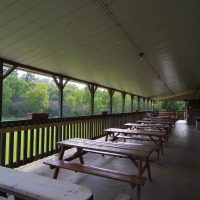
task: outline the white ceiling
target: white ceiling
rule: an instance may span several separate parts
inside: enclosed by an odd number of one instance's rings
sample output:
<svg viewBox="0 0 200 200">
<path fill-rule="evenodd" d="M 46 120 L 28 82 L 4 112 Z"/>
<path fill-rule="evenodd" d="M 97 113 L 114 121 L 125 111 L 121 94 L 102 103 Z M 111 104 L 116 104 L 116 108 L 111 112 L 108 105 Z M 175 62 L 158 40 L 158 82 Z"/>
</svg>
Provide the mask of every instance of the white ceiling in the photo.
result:
<svg viewBox="0 0 200 200">
<path fill-rule="evenodd" d="M 164 96 L 175 96 L 189 93 L 198 90 L 200 85 L 200 0 L 142 0 L 138 1 L 130 0 L 34 0 L 0 0 L 0 57 L 24 64 L 62 74 L 142 96 L 162 98 Z M 139 52 L 144 52 L 144 59 L 141 61 L 138 56 Z"/>
</svg>

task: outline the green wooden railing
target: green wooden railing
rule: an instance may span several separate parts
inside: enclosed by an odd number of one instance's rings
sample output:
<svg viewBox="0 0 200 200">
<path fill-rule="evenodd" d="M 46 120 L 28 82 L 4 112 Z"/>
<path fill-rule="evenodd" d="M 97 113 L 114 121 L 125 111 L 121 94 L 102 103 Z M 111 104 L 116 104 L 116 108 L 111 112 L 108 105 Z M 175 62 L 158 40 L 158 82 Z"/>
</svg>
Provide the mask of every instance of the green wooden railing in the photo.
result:
<svg viewBox="0 0 200 200">
<path fill-rule="evenodd" d="M 38 121 L 26 120 L 18 121 L 0 122 L 0 165 L 14 168 L 31 162 L 36 160 L 47 156 L 52 155 L 58 151 L 58 147 L 55 143 L 58 141 L 76 137 L 92 139 L 98 138 L 104 136 L 103 129 L 111 127 L 123 127 L 123 124 L 127 122 L 133 122 L 144 117 L 145 112 L 136 112 L 132 113 L 110 114 L 105 115 L 85 116 L 81 117 L 63 118 L 50 119 L 42 121 Z"/>
</svg>

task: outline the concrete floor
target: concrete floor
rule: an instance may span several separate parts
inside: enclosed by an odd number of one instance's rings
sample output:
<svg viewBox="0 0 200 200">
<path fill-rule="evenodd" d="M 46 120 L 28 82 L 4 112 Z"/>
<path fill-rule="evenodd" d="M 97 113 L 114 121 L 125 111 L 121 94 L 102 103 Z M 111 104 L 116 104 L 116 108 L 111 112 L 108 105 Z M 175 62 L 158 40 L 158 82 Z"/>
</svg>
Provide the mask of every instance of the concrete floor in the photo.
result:
<svg viewBox="0 0 200 200">
<path fill-rule="evenodd" d="M 142 189 L 141 196 L 141 200 L 200 200 L 200 131 L 196 131 L 194 126 L 188 127 L 184 121 L 179 121 L 173 131 L 172 135 L 169 140 L 164 156 L 161 156 L 161 165 L 152 164 L 151 167 L 153 182 L 148 181 Z M 123 194 L 130 196 L 135 200 L 135 190 L 132 190 L 129 184 L 94 176 L 74 172 L 66 170 L 61 170 L 59 174 L 58 179 L 75 183 L 86 186 L 91 189 L 94 195 L 94 200 L 113 200 Z M 84 156 L 85 164 L 89 163 L 96 166 L 128 172 L 136 172 L 136 170 L 132 163 L 127 159 L 114 157 L 97 155 L 88 153 Z M 18 170 L 27 171 L 45 176 L 52 177 L 52 171 L 49 167 L 42 164 L 42 161 L 37 161 L 31 164 L 22 167 Z"/>
</svg>

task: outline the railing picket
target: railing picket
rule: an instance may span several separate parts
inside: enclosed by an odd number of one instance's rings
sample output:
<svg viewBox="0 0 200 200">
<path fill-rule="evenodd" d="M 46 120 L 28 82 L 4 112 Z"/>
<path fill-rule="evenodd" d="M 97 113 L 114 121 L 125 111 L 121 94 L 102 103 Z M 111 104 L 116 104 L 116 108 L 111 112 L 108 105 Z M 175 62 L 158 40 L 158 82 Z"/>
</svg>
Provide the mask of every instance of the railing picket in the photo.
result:
<svg viewBox="0 0 200 200">
<path fill-rule="evenodd" d="M 39 133 L 40 129 L 38 128 L 36 129 L 35 138 L 36 136 L 35 141 L 35 156 L 37 160 L 39 157 L 39 141 L 40 137 L 38 136 L 40 136 Z"/>
<path fill-rule="evenodd" d="M 20 129 L 20 131 L 16 131 L 17 133 L 17 138 L 16 145 L 17 145 L 16 149 L 17 153 L 16 156 L 16 160 L 17 166 L 20 166 L 21 160 L 21 133 L 22 135 L 21 131 Z"/>
<path fill-rule="evenodd" d="M 28 143 L 28 130 L 24 130 L 24 137 L 23 152 L 23 162 L 24 164 L 27 163 L 27 159 L 28 159 L 27 155 Z"/>
<path fill-rule="evenodd" d="M 34 151 L 33 153 L 34 147 L 34 129 L 31 129 L 30 132 L 30 161 L 33 161 L 33 155 Z"/>
<path fill-rule="evenodd" d="M 45 153 L 45 128 L 41 128 L 41 156 L 44 157 Z"/>
<path fill-rule="evenodd" d="M 66 140 L 66 125 L 64 123 L 63 128 L 62 134 L 63 132 L 62 136 L 62 140 Z"/>
<path fill-rule="evenodd" d="M 60 128 L 57 124 L 57 127 L 56 125 L 54 131 L 55 129 L 55 138 L 56 138 L 55 142 L 56 144 L 59 140 L 60 136 Z M 58 150 L 58 145 L 55 145 L 55 148 L 57 152 Z"/>
<path fill-rule="evenodd" d="M 69 139 L 70 137 L 70 130 L 69 132 L 70 128 L 70 125 L 68 123 L 66 126 L 66 131 L 67 129 L 66 134 L 66 139 Z"/>
<path fill-rule="evenodd" d="M 14 132 L 10 132 L 9 143 L 9 156 L 8 165 L 9 167 L 13 167 L 14 152 Z"/>
<path fill-rule="evenodd" d="M 0 148 L 0 164 L 1 166 L 5 166 L 5 162 L 6 150 L 6 133 L 0 133 L 1 134 L 1 138 L 0 143 L 1 141 Z"/>
<path fill-rule="evenodd" d="M 58 147 L 57 147 L 56 143 L 57 137 L 56 131 L 57 133 L 56 126 L 53 126 L 53 152 L 56 152 Z"/>
<path fill-rule="evenodd" d="M 53 154 L 54 146 L 53 147 L 54 141 L 54 137 L 52 136 L 54 136 L 53 132 L 53 128 L 54 127 L 50 126 L 50 130 L 51 140 L 51 152 L 50 150 L 51 154 Z"/>
<path fill-rule="evenodd" d="M 46 130 L 46 155 L 49 155 L 50 142 L 49 131 L 49 127 L 47 127 Z"/>
</svg>

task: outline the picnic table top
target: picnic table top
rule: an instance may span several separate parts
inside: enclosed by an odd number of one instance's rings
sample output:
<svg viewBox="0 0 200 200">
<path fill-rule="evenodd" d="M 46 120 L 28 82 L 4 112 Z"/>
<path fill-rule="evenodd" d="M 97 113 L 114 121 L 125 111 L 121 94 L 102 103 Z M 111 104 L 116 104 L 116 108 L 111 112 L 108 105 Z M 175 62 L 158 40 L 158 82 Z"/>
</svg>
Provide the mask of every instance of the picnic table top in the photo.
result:
<svg viewBox="0 0 200 200">
<path fill-rule="evenodd" d="M 166 128 L 166 129 L 171 127 L 167 124 L 157 123 L 140 124 L 136 123 L 127 123 L 123 125 L 130 127 L 134 126 L 139 127 L 153 127 L 162 128 Z M 140 122 L 144 122 L 139 120 L 138 120 Z"/>
<path fill-rule="evenodd" d="M 126 156 L 130 156 L 134 157 L 143 158 L 145 159 L 149 157 L 151 153 L 155 150 L 156 147 L 149 145 L 134 143 L 128 143 L 120 142 L 116 143 L 103 141 L 98 140 L 94 140 L 77 138 L 73 138 L 73 139 L 66 140 L 58 142 L 57 144 L 58 144 L 65 147 L 75 147 L 85 150 L 83 151 L 91 150 L 95 151 L 111 153 L 124 155 Z"/>
<path fill-rule="evenodd" d="M 144 130 L 136 129 L 132 130 L 128 129 L 114 128 L 107 128 L 109 129 L 105 129 L 104 132 L 109 133 L 121 133 L 135 135 L 139 135 L 154 136 L 161 137 L 166 136 L 166 133 L 161 132 L 157 130 Z"/>
</svg>

